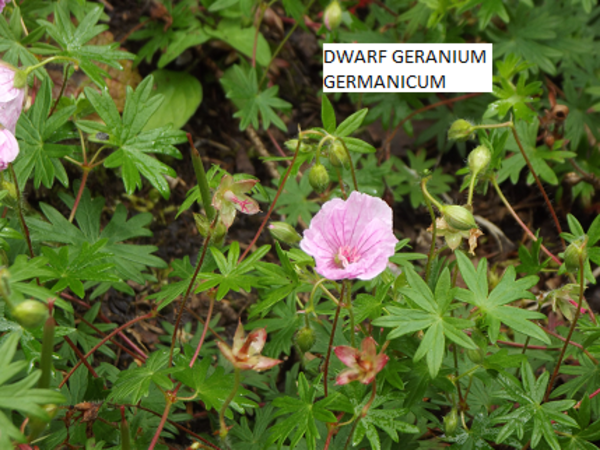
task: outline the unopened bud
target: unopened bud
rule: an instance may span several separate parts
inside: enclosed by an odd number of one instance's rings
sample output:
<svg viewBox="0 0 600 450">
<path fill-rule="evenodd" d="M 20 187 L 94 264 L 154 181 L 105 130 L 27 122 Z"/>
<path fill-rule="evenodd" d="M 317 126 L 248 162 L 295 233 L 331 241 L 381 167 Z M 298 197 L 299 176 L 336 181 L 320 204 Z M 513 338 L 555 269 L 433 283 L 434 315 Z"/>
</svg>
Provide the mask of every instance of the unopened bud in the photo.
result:
<svg viewBox="0 0 600 450">
<path fill-rule="evenodd" d="M 315 164 L 311 169 L 309 173 L 309 182 L 312 187 L 317 193 L 321 193 L 325 191 L 328 187 L 330 181 L 328 173 L 325 167 L 321 164 Z"/>
<path fill-rule="evenodd" d="M 469 154 L 468 158 L 468 162 L 470 171 L 474 176 L 482 172 L 486 169 L 489 164 L 491 160 L 491 152 L 487 147 L 483 145 L 479 145 Z"/>
<path fill-rule="evenodd" d="M 330 31 L 335 29 L 341 24 L 342 18 L 342 9 L 339 2 L 337 0 L 333 0 L 325 10 L 323 15 L 324 19 L 324 24 Z"/>
<path fill-rule="evenodd" d="M 484 356 L 485 356 L 482 349 L 478 347 L 477 349 L 471 349 L 467 350 L 467 355 L 470 360 L 474 363 L 477 364 L 481 364 L 484 360 Z"/>
<path fill-rule="evenodd" d="M 461 231 L 467 231 L 477 227 L 473 214 L 467 209 L 465 207 L 456 205 L 445 205 L 441 211 L 447 224 L 454 229 Z"/>
<path fill-rule="evenodd" d="M 298 243 L 302 238 L 291 225 L 285 222 L 272 222 L 268 227 L 271 234 L 274 238 L 280 241 L 289 245 L 293 245 Z"/>
<path fill-rule="evenodd" d="M 349 168 L 349 162 L 346 151 L 344 147 L 343 143 L 336 139 L 330 147 L 329 152 L 329 160 L 333 166 L 338 167 L 342 167 Z"/>
<path fill-rule="evenodd" d="M 454 434 L 458 425 L 458 414 L 457 410 L 453 408 L 443 419 L 444 425 L 444 430 L 446 434 L 450 436 Z"/>
<path fill-rule="evenodd" d="M 580 258 L 583 262 L 587 257 L 587 237 L 584 239 L 580 239 L 571 243 L 567 248 L 564 253 L 564 261 L 566 270 L 571 273 L 575 272 L 579 269 L 580 265 Z"/>
<path fill-rule="evenodd" d="M 302 353 L 306 353 L 306 352 L 310 351 L 316 340 L 316 336 L 314 330 L 309 327 L 303 327 L 296 333 L 295 337 L 295 341 L 299 348 Z"/>
<path fill-rule="evenodd" d="M 199 214 L 194 214 L 194 218 L 197 229 L 201 236 L 206 238 L 209 233 L 211 223 L 205 215 Z M 227 229 L 223 223 L 220 220 L 215 226 L 214 230 L 212 230 L 211 237 L 211 241 L 219 246 L 227 232 Z"/>
<path fill-rule="evenodd" d="M 17 69 L 16 68 L 13 83 L 14 88 L 19 89 L 23 89 L 26 87 L 27 83 L 27 73 L 24 71 Z"/>
<path fill-rule="evenodd" d="M 7 180 L 3 180 L 1 184 L 2 191 L 3 190 L 8 192 L 8 198 L 9 196 L 11 200 L 17 200 L 17 196 L 16 189 L 14 183 Z"/>
<path fill-rule="evenodd" d="M 298 141 L 297 139 L 293 139 L 285 142 L 284 144 L 288 150 L 295 153 L 298 145 Z M 304 153 L 308 153 L 314 150 L 314 146 L 310 144 L 304 143 L 306 142 L 301 142 L 300 145 L 299 152 Z"/>
<path fill-rule="evenodd" d="M 473 126 L 470 122 L 463 119 L 459 119 L 454 121 L 450 128 L 448 132 L 448 139 L 450 140 L 467 141 L 474 131 Z"/>
<path fill-rule="evenodd" d="M 25 300 L 14 307 L 11 312 L 13 318 L 23 327 L 28 329 L 37 327 L 42 325 L 48 316 L 48 306 L 36 300 Z"/>
</svg>

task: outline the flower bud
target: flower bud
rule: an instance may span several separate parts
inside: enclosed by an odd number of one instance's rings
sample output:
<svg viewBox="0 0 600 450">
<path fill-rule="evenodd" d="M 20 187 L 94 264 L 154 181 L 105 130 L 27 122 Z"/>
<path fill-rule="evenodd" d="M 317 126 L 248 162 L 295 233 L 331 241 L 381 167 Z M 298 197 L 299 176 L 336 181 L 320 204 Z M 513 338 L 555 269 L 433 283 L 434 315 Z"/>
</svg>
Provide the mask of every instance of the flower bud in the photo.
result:
<svg viewBox="0 0 600 450">
<path fill-rule="evenodd" d="M 25 300 L 14 307 L 11 312 L 12 316 L 19 324 L 25 328 L 35 328 L 42 325 L 48 316 L 48 306 L 36 300 Z"/>
<path fill-rule="evenodd" d="M 194 214 L 194 218 L 196 226 L 200 235 L 206 238 L 208 234 L 210 227 L 211 222 L 207 218 L 207 217 L 201 214 Z M 216 225 L 211 235 L 211 241 L 217 245 L 221 244 L 227 232 L 227 229 L 223 223 L 220 220 Z"/>
<path fill-rule="evenodd" d="M 474 131 L 473 126 L 470 122 L 463 119 L 459 119 L 454 121 L 450 128 L 448 132 L 448 139 L 450 140 L 467 141 Z"/>
<path fill-rule="evenodd" d="M 13 84 L 14 88 L 19 89 L 24 89 L 27 85 L 27 73 L 24 71 L 17 69 L 16 68 L 15 72 Z"/>
<path fill-rule="evenodd" d="M 294 152 L 296 151 L 298 143 L 298 139 L 293 139 L 285 142 L 284 144 L 289 151 Z M 314 146 L 301 141 L 299 151 L 302 153 L 308 153 L 314 150 Z"/>
<path fill-rule="evenodd" d="M 479 145 L 469 154 L 468 159 L 469 168 L 472 174 L 476 175 L 482 172 L 486 169 L 489 164 L 491 160 L 491 152 L 487 147 L 483 145 Z"/>
<path fill-rule="evenodd" d="M 274 238 L 280 241 L 289 245 L 293 245 L 298 243 L 302 238 L 291 225 L 285 222 L 272 222 L 268 227 L 271 234 Z"/>
<path fill-rule="evenodd" d="M 444 430 L 446 435 L 450 436 L 454 434 L 458 425 L 458 415 L 457 411 L 454 407 L 443 419 L 444 425 Z"/>
<path fill-rule="evenodd" d="M 322 193 L 328 188 L 330 180 L 328 173 L 325 167 L 321 164 L 317 163 L 311 169 L 309 173 L 309 180 L 310 184 L 314 190 L 318 193 Z"/>
<path fill-rule="evenodd" d="M 482 349 L 478 347 L 477 349 L 471 349 L 467 350 L 467 355 L 468 357 L 471 361 L 472 362 L 476 364 L 481 364 L 484 360 L 484 356 L 485 356 Z"/>
<path fill-rule="evenodd" d="M 8 197 L 12 200 L 16 201 L 17 199 L 17 195 L 15 186 L 13 182 L 7 180 L 3 180 L 1 183 L 1 189 L 7 191 L 8 193 Z"/>
<path fill-rule="evenodd" d="M 564 262 L 566 270 L 571 273 L 575 272 L 579 269 L 580 265 L 580 257 L 584 262 L 587 257 L 587 250 L 586 246 L 587 242 L 587 236 L 584 240 L 580 239 L 571 243 L 567 248 L 564 254 Z"/>
<path fill-rule="evenodd" d="M 447 224 L 454 229 L 461 231 L 467 231 L 477 227 L 473 214 L 467 209 L 465 207 L 456 205 L 445 205 L 441 211 Z"/>
<path fill-rule="evenodd" d="M 335 29 L 341 24 L 342 18 L 342 10 L 340 4 L 337 0 L 333 0 L 325 10 L 323 15 L 324 19 L 324 24 L 330 31 Z"/>
<path fill-rule="evenodd" d="M 306 353 L 306 352 L 310 351 L 316 340 L 316 336 L 314 330 L 307 326 L 302 328 L 296 333 L 295 338 L 295 342 L 298 347 L 302 353 Z"/>
<path fill-rule="evenodd" d="M 333 166 L 338 167 L 342 167 L 349 168 L 349 162 L 346 151 L 344 147 L 343 143 L 336 139 L 331 146 L 329 150 L 329 160 Z"/>
</svg>

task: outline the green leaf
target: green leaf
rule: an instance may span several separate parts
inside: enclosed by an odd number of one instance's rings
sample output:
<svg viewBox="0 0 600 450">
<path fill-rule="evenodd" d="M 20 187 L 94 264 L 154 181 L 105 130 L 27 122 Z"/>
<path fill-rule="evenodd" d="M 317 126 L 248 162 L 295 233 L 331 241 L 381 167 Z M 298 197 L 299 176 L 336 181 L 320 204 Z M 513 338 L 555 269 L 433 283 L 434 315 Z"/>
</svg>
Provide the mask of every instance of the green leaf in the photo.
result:
<svg viewBox="0 0 600 450">
<path fill-rule="evenodd" d="M 157 70 L 151 73 L 155 86 L 152 96 L 160 95 L 163 100 L 159 109 L 155 111 L 142 130 L 146 131 L 161 127 L 165 125 L 171 124 L 173 129 L 179 129 L 184 126 L 196 111 L 202 100 L 202 86 L 197 78 L 185 72 L 177 72 L 165 70 Z"/>
<path fill-rule="evenodd" d="M 86 96 L 105 123 L 105 126 L 87 121 L 79 121 L 76 125 L 89 132 L 102 132 L 109 135 L 109 139 L 101 143 L 116 149 L 105 160 L 104 165 L 109 168 L 121 168 L 125 189 L 128 194 L 133 194 L 136 188 L 142 188 L 141 174 L 158 190 L 165 199 L 170 195 L 169 187 L 164 175 L 177 176 L 173 169 L 150 155 L 154 153 L 181 159 L 181 154 L 173 145 L 185 142 L 187 138 L 184 132 L 171 130 L 169 126 L 143 131 L 146 124 L 162 103 L 162 96 L 152 94 L 153 77 L 149 76 L 143 80 L 134 92 L 131 88 L 127 86 L 127 96 L 122 119 L 107 89 L 100 93 L 91 88 L 85 88 Z"/>
<path fill-rule="evenodd" d="M 322 104 L 321 117 L 324 129 L 330 134 L 335 132 L 337 126 L 336 121 L 335 112 L 331 103 L 325 94 L 322 97 Z"/>
<path fill-rule="evenodd" d="M 338 137 L 344 137 L 348 136 L 358 129 L 361 125 L 364 119 L 368 112 L 368 108 L 364 108 L 354 113 L 346 119 L 339 125 L 335 131 L 334 135 Z"/>
<path fill-rule="evenodd" d="M 96 65 L 93 61 L 121 70 L 122 66 L 117 61 L 127 59 L 133 59 L 135 55 L 118 50 L 119 44 L 115 43 L 101 46 L 91 45 L 84 45 L 89 41 L 109 28 L 107 25 L 98 25 L 97 23 L 102 14 L 103 8 L 96 5 L 80 22 L 76 28 L 72 21 L 69 10 L 69 2 L 64 1 L 55 3 L 54 8 L 54 23 L 43 20 L 38 20 L 39 24 L 45 27 L 47 32 L 58 44 L 62 50 L 57 55 L 76 59 L 78 65 L 94 83 L 101 87 L 107 86 L 103 78 L 108 77 L 108 73 Z"/>
<path fill-rule="evenodd" d="M 266 67 L 270 62 L 272 55 L 269 45 L 263 35 L 259 31 L 256 43 L 256 50 L 254 47 L 256 32 L 255 27 L 242 28 L 242 24 L 239 20 L 225 19 L 220 21 L 216 29 L 204 28 L 207 34 L 215 38 L 225 42 L 248 57 L 252 59 L 255 50 L 256 61 L 259 65 Z"/>
<path fill-rule="evenodd" d="M 231 99 L 239 110 L 233 116 L 241 119 L 240 124 L 240 130 L 244 130 L 251 124 L 255 129 L 259 129 L 259 113 L 262 120 L 263 129 L 267 130 L 272 123 L 283 131 L 288 129 L 276 113 L 274 109 L 288 110 L 292 105 L 278 97 L 279 86 L 271 87 L 261 92 L 259 88 L 256 72 L 254 68 L 243 69 L 240 65 L 235 65 L 224 74 L 220 81 L 225 89 L 227 98 Z"/>
</svg>

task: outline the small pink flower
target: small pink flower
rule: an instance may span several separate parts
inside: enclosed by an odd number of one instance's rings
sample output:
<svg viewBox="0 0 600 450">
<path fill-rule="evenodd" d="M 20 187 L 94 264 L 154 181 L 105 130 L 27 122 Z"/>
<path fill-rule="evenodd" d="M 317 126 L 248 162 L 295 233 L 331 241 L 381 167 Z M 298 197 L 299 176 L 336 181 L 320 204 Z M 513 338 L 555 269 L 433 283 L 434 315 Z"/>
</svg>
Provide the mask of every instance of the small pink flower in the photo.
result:
<svg viewBox="0 0 600 450">
<path fill-rule="evenodd" d="M 6 4 L 6 0 L 0 0 L 0 13 L 2 12 Z"/>
<path fill-rule="evenodd" d="M 0 129 L 0 171 L 5 170 L 8 166 L 8 164 L 15 160 L 19 153 L 19 147 L 17 141 L 12 133 L 7 129 Z"/>
<path fill-rule="evenodd" d="M 227 173 L 222 178 L 219 186 L 212 200 L 212 204 L 215 209 L 219 210 L 222 223 L 229 229 L 235 218 L 236 210 L 246 214 L 252 215 L 258 213 L 260 210 L 257 202 L 245 194 L 251 190 L 257 182 L 256 180 L 245 180 L 234 182 L 233 177 Z"/>
<path fill-rule="evenodd" d="M 15 76 L 18 70 L 15 68 L 5 63 L 0 63 L 0 125 L 15 134 L 16 124 L 22 112 L 25 95 L 25 86 L 19 88 L 15 87 Z"/>
<path fill-rule="evenodd" d="M 234 338 L 233 347 L 231 348 L 222 342 L 218 342 L 217 344 L 223 356 L 227 359 L 237 368 L 241 370 L 249 370 L 262 371 L 273 367 L 283 361 L 266 357 L 260 355 L 265 344 L 267 336 L 265 328 L 253 330 L 246 338 L 241 321 L 240 320 Z"/>
<path fill-rule="evenodd" d="M 340 373 L 336 380 L 336 385 L 343 385 L 357 380 L 364 384 L 369 384 L 374 380 L 376 375 L 384 368 L 390 358 L 382 353 L 377 355 L 376 343 L 374 339 L 369 336 L 362 341 L 361 347 L 361 351 L 349 346 L 341 346 L 335 347 L 334 351 L 336 355 L 344 364 L 350 368 Z"/>
<path fill-rule="evenodd" d="M 394 254 L 397 241 L 393 233 L 392 218 L 392 209 L 381 199 L 354 191 L 347 200 L 335 199 L 326 202 L 312 220 L 309 229 L 304 231 L 304 239 L 299 243 L 303 251 L 315 258 L 317 272 L 324 277 L 333 280 L 357 278 L 363 280 L 370 280 L 384 271 L 387 265 L 389 257 Z"/>
</svg>

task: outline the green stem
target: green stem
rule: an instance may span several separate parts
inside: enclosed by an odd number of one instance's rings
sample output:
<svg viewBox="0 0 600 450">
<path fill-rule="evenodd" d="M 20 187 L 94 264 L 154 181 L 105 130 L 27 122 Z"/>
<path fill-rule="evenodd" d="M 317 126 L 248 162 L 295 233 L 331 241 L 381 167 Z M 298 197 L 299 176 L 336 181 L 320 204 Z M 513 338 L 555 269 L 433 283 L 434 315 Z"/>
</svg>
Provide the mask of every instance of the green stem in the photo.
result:
<svg viewBox="0 0 600 450">
<path fill-rule="evenodd" d="M 234 385 L 229 395 L 225 401 L 220 411 L 219 417 L 220 427 L 220 436 L 222 439 L 226 437 L 228 433 L 228 429 L 225 422 L 225 413 L 227 408 L 237 393 L 239 387 L 240 381 L 240 369 L 236 367 L 234 371 Z"/>
<path fill-rule="evenodd" d="M 437 209 L 441 212 L 443 209 L 443 205 L 431 195 L 428 191 L 426 187 L 426 185 L 430 178 L 430 176 L 426 177 L 421 180 L 421 185 L 422 191 L 426 200 L 429 200 L 429 202 L 436 206 Z"/>
<path fill-rule="evenodd" d="M 205 210 L 207 218 L 210 220 L 214 220 L 215 212 L 213 205 L 212 207 L 210 192 L 204 166 L 200 155 L 198 151 L 195 147 L 190 133 L 186 134 L 191 147 L 191 157 L 202 201 L 202 204 Z"/>
<path fill-rule="evenodd" d="M 349 160 L 350 168 L 354 186 L 354 190 L 358 191 L 358 186 L 354 165 L 350 153 L 345 143 L 341 138 L 340 140 L 343 145 L 346 154 Z"/>
<path fill-rule="evenodd" d="M 329 363 L 336 329 L 344 296 L 344 284 L 342 284 L 340 299 L 337 306 L 334 318 L 333 326 L 330 337 L 325 360 L 324 373 L 324 396 L 327 397 L 328 395 L 328 375 Z"/>
<path fill-rule="evenodd" d="M 58 60 L 63 60 L 68 61 L 73 63 L 77 66 L 79 65 L 79 61 L 77 59 L 69 57 L 63 56 L 53 56 L 37 64 L 30 66 L 27 67 L 23 69 L 23 70 L 27 76 L 29 74 L 33 71 L 51 62 Z"/>
<path fill-rule="evenodd" d="M 584 262 L 584 257 L 580 253 L 579 258 L 579 270 L 580 286 L 579 299 L 575 315 L 563 346 L 556 366 L 555 367 L 549 382 L 543 401 L 544 403 L 548 401 L 550 395 L 556 378 L 566 351 L 579 318 L 582 306 L 585 287 Z"/>
<path fill-rule="evenodd" d="M 350 325 L 350 336 L 351 346 L 355 348 L 355 323 L 354 316 L 351 299 L 352 292 L 352 284 L 350 280 L 345 279 L 343 282 L 345 285 L 345 294 L 344 305 L 348 310 Z"/>
<path fill-rule="evenodd" d="M 9 169 L 14 183 L 16 195 L 17 196 L 16 203 L 17 211 L 20 224 L 27 243 L 27 244 L 31 259 L 35 257 L 33 250 L 30 234 L 24 218 L 22 200 L 17 178 L 12 163 L 9 163 Z"/>
<path fill-rule="evenodd" d="M 121 405 L 121 413 L 122 417 L 120 426 L 121 440 L 121 450 L 131 450 L 131 442 L 129 426 L 126 420 L 124 411 L 125 407 Z"/>
<path fill-rule="evenodd" d="M 474 190 L 476 183 L 477 174 L 473 173 L 471 176 L 470 184 L 469 185 L 468 198 L 467 205 L 472 205 L 472 202 Z"/>
<path fill-rule="evenodd" d="M 432 239 L 429 252 L 428 257 L 426 268 L 425 281 L 428 282 L 430 275 L 432 262 L 435 257 L 435 248 L 437 236 L 437 230 L 435 213 L 431 204 L 431 200 L 434 200 L 429 194 L 426 189 L 426 184 L 427 180 L 425 177 L 421 182 L 421 186 L 423 191 L 426 204 L 431 216 L 432 224 Z"/>
<path fill-rule="evenodd" d="M 41 375 L 38 384 L 38 388 L 43 389 L 47 389 L 50 387 L 50 383 L 52 371 L 52 357 L 54 346 L 54 341 L 55 321 L 51 314 L 46 321 L 43 328 L 42 347 L 40 358 L 40 363 Z"/>
</svg>

